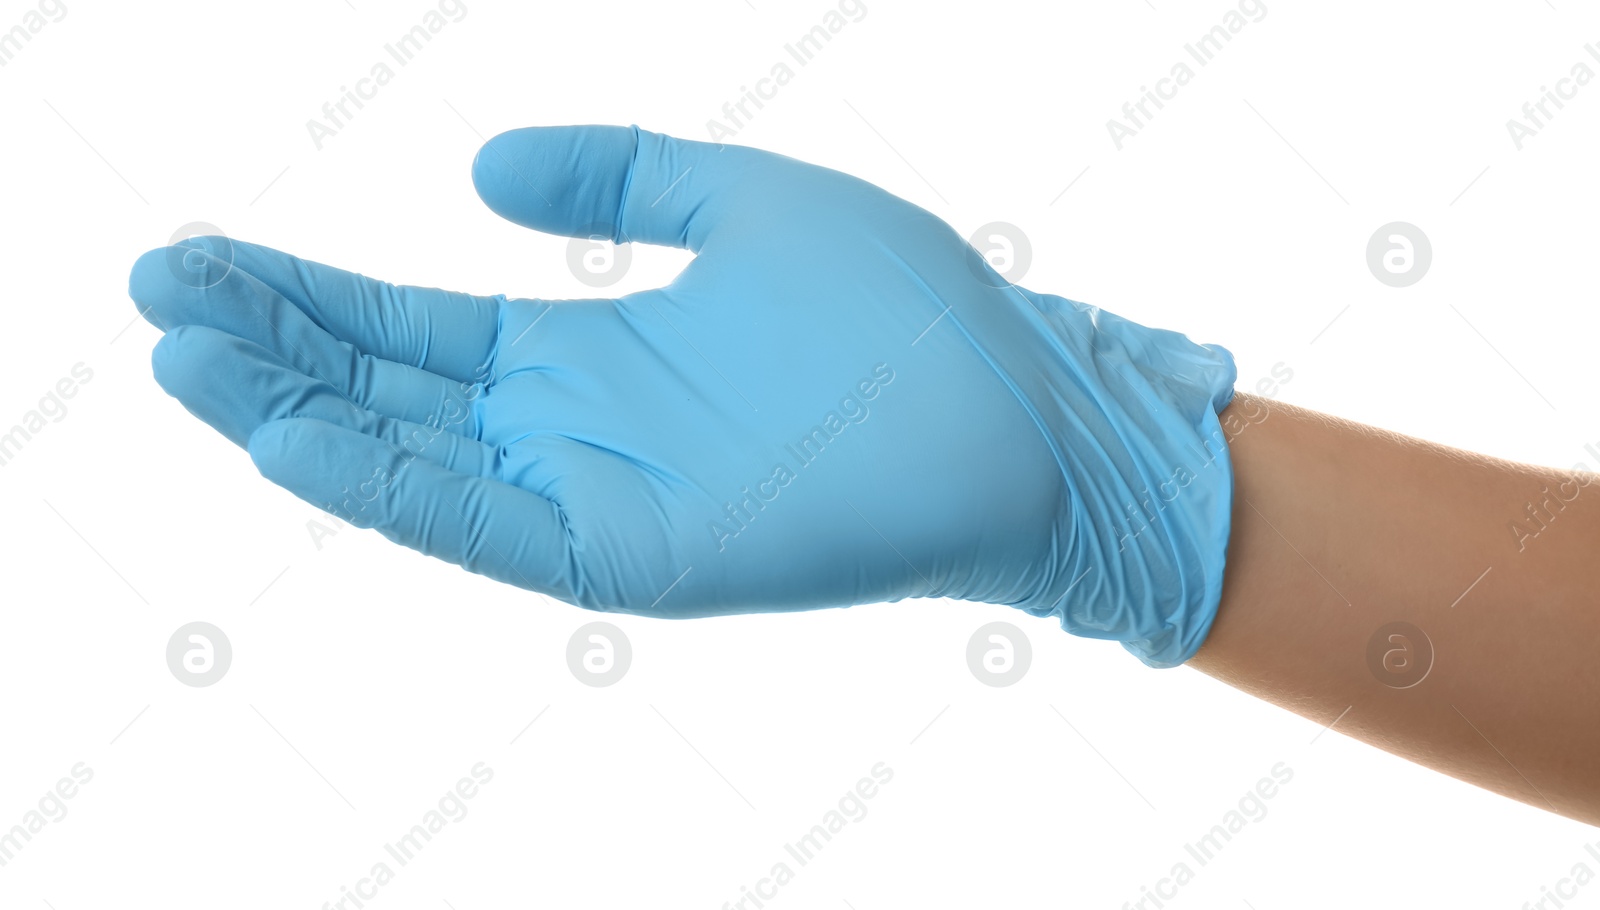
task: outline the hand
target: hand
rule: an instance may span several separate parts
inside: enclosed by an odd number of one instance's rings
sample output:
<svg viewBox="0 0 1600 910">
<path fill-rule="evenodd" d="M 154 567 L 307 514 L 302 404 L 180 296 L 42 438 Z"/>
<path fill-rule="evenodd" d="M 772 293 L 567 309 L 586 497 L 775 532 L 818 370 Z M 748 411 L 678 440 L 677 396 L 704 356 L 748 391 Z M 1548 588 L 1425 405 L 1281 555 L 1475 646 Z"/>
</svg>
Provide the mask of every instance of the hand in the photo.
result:
<svg viewBox="0 0 1600 910">
<path fill-rule="evenodd" d="M 1036 615 L 1057 615 L 1070 633 L 1120 640 L 1152 666 L 1176 665 L 1198 649 L 1218 604 L 1232 477 L 1216 413 L 1230 400 L 1234 369 L 1227 351 L 1006 283 L 948 226 L 928 212 L 848 175 L 748 148 L 691 142 L 624 127 L 518 129 L 492 139 L 474 161 L 473 181 L 488 207 L 514 222 L 546 232 L 685 247 L 698 255 L 671 285 L 610 300 L 540 301 L 397 287 L 246 243 L 211 237 L 148 253 L 133 268 L 129 295 L 165 334 L 152 355 L 157 382 L 193 413 L 248 450 L 263 475 L 305 500 L 400 543 L 481 574 L 594 609 L 682 618 L 943 597 L 1016 605 Z"/>
</svg>

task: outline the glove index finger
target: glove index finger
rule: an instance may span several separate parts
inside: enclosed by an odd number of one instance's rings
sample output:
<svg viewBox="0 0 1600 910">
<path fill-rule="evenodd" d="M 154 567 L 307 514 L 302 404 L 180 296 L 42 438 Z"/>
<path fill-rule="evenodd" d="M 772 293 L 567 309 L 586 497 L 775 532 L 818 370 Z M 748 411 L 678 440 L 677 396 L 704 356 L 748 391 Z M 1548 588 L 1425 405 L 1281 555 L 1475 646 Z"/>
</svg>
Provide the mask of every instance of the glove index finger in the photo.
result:
<svg viewBox="0 0 1600 910">
<path fill-rule="evenodd" d="M 425 287 L 397 285 L 288 254 L 266 246 L 229 239 L 226 247 L 227 263 L 281 295 L 325 332 L 376 358 L 417 368 L 457 381 L 480 381 L 497 340 L 503 299 Z M 178 244 L 202 246 L 214 238 L 200 238 Z"/>
</svg>

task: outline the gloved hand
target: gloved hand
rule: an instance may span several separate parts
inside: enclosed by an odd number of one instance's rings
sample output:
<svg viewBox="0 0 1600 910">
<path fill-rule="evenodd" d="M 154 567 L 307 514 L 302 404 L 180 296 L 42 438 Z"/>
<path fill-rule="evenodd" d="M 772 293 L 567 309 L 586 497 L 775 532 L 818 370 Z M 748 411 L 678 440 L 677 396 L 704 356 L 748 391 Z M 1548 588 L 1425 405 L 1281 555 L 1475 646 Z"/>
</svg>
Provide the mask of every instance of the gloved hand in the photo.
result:
<svg viewBox="0 0 1600 910">
<path fill-rule="evenodd" d="M 165 334 L 152 355 L 156 380 L 190 411 L 248 450 L 262 474 L 305 500 L 405 545 L 487 576 L 597 610 L 675 617 L 804 609 L 936 596 L 999 603 L 1058 618 L 1071 634 L 1119 640 L 1152 667 L 1180 664 L 1201 645 L 1220 597 L 1233 479 L 1217 414 L 1230 401 L 1235 370 L 1228 351 L 1007 283 L 951 228 L 926 211 L 845 174 L 753 149 L 692 142 L 623 127 L 518 129 L 493 138 L 476 157 L 472 178 L 486 205 L 511 221 L 546 232 L 685 247 L 698 255 L 670 286 L 609 300 L 506 299 L 390 285 L 246 243 L 212 237 L 146 253 L 133 268 L 129 295 Z"/>
</svg>

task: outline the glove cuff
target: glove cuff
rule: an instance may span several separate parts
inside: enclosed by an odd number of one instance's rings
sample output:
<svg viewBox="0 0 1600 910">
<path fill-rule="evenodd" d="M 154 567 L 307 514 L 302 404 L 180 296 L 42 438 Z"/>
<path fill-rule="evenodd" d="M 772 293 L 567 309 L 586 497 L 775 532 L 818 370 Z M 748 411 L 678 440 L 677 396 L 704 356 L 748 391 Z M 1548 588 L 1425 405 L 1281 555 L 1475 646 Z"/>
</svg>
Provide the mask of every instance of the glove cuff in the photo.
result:
<svg viewBox="0 0 1600 910">
<path fill-rule="evenodd" d="M 1039 591 L 1015 606 L 1037 616 L 1055 616 L 1071 634 L 1119 641 L 1149 667 L 1179 666 L 1200 649 L 1219 605 L 1231 523 L 1233 472 L 1219 413 L 1231 402 L 1237 372 L 1232 354 L 1220 346 L 1197 344 L 1178 332 L 1148 328 L 1086 304 L 1015 288 L 1008 303 L 1018 312 L 976 316 L 973 335 L 982 340 L 991 330 L 1011 337 L 987 339 L 1014 355 L 1001 362 L 991 358 L 1043 431 L 1065 479 L 1060 515 Z"/>
</svg>

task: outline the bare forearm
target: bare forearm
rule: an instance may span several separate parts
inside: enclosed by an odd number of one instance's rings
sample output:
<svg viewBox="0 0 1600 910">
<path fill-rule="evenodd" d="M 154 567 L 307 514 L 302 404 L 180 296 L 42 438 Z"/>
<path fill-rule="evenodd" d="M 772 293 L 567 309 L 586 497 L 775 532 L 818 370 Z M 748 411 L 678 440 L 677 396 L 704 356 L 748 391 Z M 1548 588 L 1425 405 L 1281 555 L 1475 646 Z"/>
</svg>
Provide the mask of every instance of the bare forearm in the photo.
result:
<svg viewBox="0 0 1600 910">
<path fill-rule="evenodd" d="M 1224 413 L 1237 482 L 1223 599 L 1213 631 L 1189 665 L 1251 693 L 1345 733 L 1449 775 L 1589 823 L 1600 824 L 1600 613 L 1600 478 L 1506 462 L 1408 438 L 1241 393 Z"/>
</svg>

